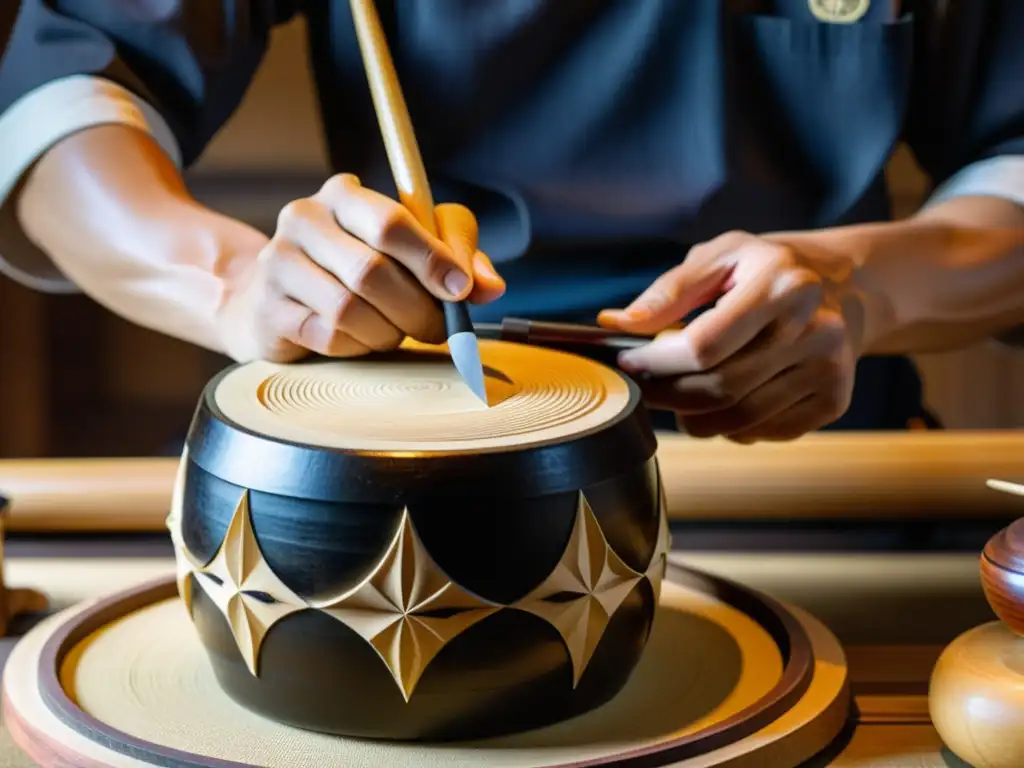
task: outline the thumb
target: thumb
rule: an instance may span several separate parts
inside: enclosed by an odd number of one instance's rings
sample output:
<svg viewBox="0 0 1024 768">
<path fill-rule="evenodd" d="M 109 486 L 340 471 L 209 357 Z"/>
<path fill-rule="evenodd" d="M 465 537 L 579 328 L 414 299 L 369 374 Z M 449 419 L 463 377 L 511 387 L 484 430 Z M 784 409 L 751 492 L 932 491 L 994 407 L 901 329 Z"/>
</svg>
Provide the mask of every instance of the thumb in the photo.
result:
<svg viewBox="0 0 1024 768">
<path fill-rule="evenodd" d="M 631 333 L 648 335 L 657 333 L 679 322 L 692 312 L 720 295 L 732 271 L 715 264 L 699 264 L 695 262 L 685 261 L 662 275 L 624 310 L 604 310 L 597 319 L 601 325 Z"/>
<path fill-rule="evenodd" d="M 460 204 L 443 204 L 436 207 L 435 214 L 439 237 L 453 252 L 458 263 L 466 266 L 466 271 L 471 277 L 471 290 L 468 296 L 468 300 L 475 303 L 485 303 L 495 300 L 504 293 L 506 286 L 504 281 L 494 268 L 489 258 L 478 249 L 478 239 L 479 233 L 476 219 L 470 210 Z"/>
</svg>

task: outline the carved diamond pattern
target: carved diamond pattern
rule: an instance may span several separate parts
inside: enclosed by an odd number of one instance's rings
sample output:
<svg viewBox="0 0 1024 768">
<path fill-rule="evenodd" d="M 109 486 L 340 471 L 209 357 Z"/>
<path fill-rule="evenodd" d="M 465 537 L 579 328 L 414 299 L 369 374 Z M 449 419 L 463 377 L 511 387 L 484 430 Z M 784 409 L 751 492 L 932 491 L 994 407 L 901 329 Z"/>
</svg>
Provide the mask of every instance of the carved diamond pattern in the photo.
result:
<svg viewBox="0 0 1024 768">
<path fill-rule="evenodd" d="M 577 685 L 606 629 L 612 616 L 642 576 L 625 564 L 609 545 L 585 496 L 580 492 L 575 523 L 562 558 L 544 582 L 514 606 L 547 620 L 558 632 L 564 641 L 573 666 L 573 686 Z"/>
<path fill-rule="evenodd" d="M 236 643 L 250 673 L 257 676 L 260 650 L 269 628 L 287 616 L 308 608 L 334 617 L 365 639 L 383 661 L 407 702 L 430 663 L 449 642 L 488 615 L 509 607 L 529 612 L 549 622 L 561 636 L 573 666 L 573 686 L 577 686 L 612 617 L 640 579 L 649 579 L 656 599 L 660 595 L 671 539 L 665 512 L 664 492 L 659 483 L 659 533 L 650 563 L 643 574 L 634 571 L 612 550 L 584 494 L 580 492 L 574 525 L 563 556 L 544 582 L 510 607 L 488 601 L 455 584 L 435 562 L 418 537 L 408 509 L 404 510 L 387 551 L 359 584 L 339 596 L 307 602 L 284 584 L 265 561 L 252 527 L 248 491 L 243 492 L 218 552 L 205 567 L 193 557 L 182 537 L 182 496 L 187 453 L 182 459 L 167 524 L 176 553 L 178 591 L 191 618 L 194 581 L 199 583 L 227 620 Z"/>
<path fill-rule="evenodd" d="M 419 539 L 406 508 L 387 553 L 373 571 L 358 585 L 341 596 L 312 604 L 340 621 L 367 640 L 388 668 L 404 697 L 408 701 L 427 666 L 446 644 L 464 631 L 501 607 L 472 594 L 451 581 L 438 566 Z"/>
<path fill-rule="evenodd" d="M 259 653 L 264 638 L 272 626 L 283 618 L 304 608 L 304 601 L 283 583 L 268 565 L 260 549 L 252 527 L 249 506 L 249 494 L 246 490 L 240 499 L 219 550 L 209 564 L 196 571 L 201 588 L 213 600 L 227 620 L 238 647 L 251 673 L 257 675 Z"/>
</svg>

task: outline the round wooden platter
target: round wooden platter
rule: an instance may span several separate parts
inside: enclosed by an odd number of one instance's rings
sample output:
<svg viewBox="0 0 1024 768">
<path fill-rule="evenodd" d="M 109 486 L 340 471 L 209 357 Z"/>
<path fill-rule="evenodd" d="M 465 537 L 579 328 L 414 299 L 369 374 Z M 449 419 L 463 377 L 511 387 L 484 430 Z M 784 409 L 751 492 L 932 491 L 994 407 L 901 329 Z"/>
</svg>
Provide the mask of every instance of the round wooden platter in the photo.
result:
<svg viewBox="0 0 1024 768">
<path fill-rule="evenodd" d="M 246 711 L 221 692 L 171 579 L 163 579 L 56 614 L 30 631 L 13 650 L 3 678 L 3 720 L 18 745 L 38 764 L 50 766 L 259 766 L 326 765 L 442 768 L 627 766 L 634 768 L 715 766 L 788 768 L 798 766 L 829 746 L 842 730 L 852 710 L 845 657 L 837 639 L 815 618 L 725 580 L 670 565 L 663 585 L 661 603 L 645 655 L 626 688 L 610 703 L 584 716 L 524 734 L 470 743 L 379 742 L 333 737 L 283 726 Z"/>
</svg>

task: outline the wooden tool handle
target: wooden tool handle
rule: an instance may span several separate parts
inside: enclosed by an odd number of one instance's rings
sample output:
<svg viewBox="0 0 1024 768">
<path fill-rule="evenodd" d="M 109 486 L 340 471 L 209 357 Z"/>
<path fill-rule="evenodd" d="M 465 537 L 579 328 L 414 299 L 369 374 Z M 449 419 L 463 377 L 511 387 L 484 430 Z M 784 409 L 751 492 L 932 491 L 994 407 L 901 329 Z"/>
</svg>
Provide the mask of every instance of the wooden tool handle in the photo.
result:
<svg viewBox="0 0 1024 768">
<path fill-rule="evenodd" d="M 435 216 L 435 207 L 425 168 L 379 15 L 372 0 L 350 0 L 351 11 L 367 78 L 379 125 L 400 201 L 429 233 L 436 237 L 439 233 Z M 446 330 L 449 337 L 472 330 L 471 315 L 464 301 L 442 303 L 445 314 Z"/>
<path fill-rule="evenodd" d="M 604 346 L 621 350 L 637 348 L 650 343 L 654 337 L 637 335 L 631 335 L 605 328 L 568 323 L 529 320 L 520 318 L 506 317 L 501 324 L 502 339 L 543 345 L 564 343 L 568 344 Z"/>
<path fill-rule="evenodd" d="M 400 200 L 432 235 L 438 234 L 434 210 L 434 204 L 424 165 L 378 12 L 372 0 L 351 0 L 350 4 L 357 37 L 380 129 Z"/>
<path fill-rule="evenodd" d="M 1013 432 L 925 432 L 917 433 L 838 433 L 809 435 L 792 443 L 740 446 L 717 440 L 697 440 L 674 434 L 659 435 L 659 456 L 671 519 L 726 519 L 945 518 L 989 516 L 1019 517 L 1024 508 L 1022 498 L 986 488 L 987 478 L 1024 479 L 1024 435 Z M 0 495 L 11 497 L 10 531 L 163 531 L 176 469 L 175 459 L 0 460 Z"/>
</svg>

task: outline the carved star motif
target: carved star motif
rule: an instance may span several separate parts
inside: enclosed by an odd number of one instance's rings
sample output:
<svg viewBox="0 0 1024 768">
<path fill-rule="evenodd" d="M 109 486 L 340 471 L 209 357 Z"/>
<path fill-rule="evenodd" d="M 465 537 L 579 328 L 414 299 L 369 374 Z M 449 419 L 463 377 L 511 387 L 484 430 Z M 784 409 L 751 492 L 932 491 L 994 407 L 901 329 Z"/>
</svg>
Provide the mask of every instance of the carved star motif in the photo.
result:
<svg viewBox="0 0 1024 768">
<path fill-rule="evenodd" d="M 192 617 L 194 574 L 202 566 L 194 560 L 188 550 L 183 547 L 176 547 L 175 555 L 177 591 L 190 618 Z"/>
<path fill-rule="evenodd" d="M 238 647 L 251 673 L 257 676 L 259 654 L 262 642 L 271 627 L 285 617 L 306 607 L 305 602 L 281 581 L 268 565 L 259 547 L 252 525 L 249 506 L 249 491 L 244 491 L 239 501 L 220 547 L 209 564 L 195 571 L 202 589 L 213 600 L 227 620 Z"/>
<path fill-rule="evenodd" d="M 363 637 L 375 650 L 392 675 L 406 701 L 410 699 L 423 673 L 440 650 L 455 637 L 501 607 L 469 592 L 451 581 L 429 554 L 418 536 L 406 508 L 386 554 L 365 579 L 341 596 L 310 604 L 335 618 Z"/>
<path fill-rule="evenodd" d="M 514 606 L 546 620 L 558 631 L 565 644 L 573 666 L 573 687 L 577 685 L 612 617 L 634 586 L 643 576 L 625 564 L 609 545 L 585 496 L 580 492 L 575 523 L 563 556 L 544 582 Z"/>
<path fill-rule="evenodd" d="M 169 513 L 165 521 L 175 551 L 176 571 L 176 578 L 178 593 L 190 618 L 192 617 L 193 573 L 201 568 L 202 564 L 194 558 L 185 543 L 182 531 L 182 514 L 184 498 L 184 488 L 187 468 L 188 450 L 186 446 L 179 463 L 173 489 Z"/>
</svg>

